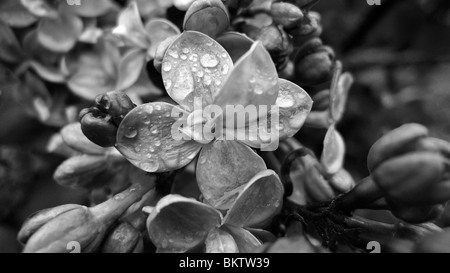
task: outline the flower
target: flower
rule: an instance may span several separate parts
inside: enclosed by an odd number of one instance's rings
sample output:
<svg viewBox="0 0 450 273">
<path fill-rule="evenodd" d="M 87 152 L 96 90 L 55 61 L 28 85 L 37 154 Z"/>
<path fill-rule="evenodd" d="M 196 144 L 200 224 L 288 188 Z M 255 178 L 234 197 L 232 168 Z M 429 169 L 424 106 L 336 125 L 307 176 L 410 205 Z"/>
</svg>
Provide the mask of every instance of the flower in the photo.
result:
<svg viewBox="0 0 450 273">
<path fill-rule="evenodd" d="M 234 192 L 238 196 L 225 216 L 218 210 L 208 205 L 195 200 L 177 195 L 169 195 L 161 199 L 151 212 L 147 222 L 147 227 L 151 240 L 160 252 L 183 252 L 204 246 L 207 253 L 249 253 L 262 243 L 252 234 L 266 234 L 267 232 L 257 228 L 264 227 L 281 208 L 284 189 L 277 175 L 272 170 L 265 170 L 256 175 Z"/>
<path fill-rule="evenodd" d="M 288 81 L 279 78 L 269 54 L 260 43 L 255 43 L 251 48 L 234 66 L 230 56 L 216 41 L 201 32 L 187 31 L 178 37 L 167 50 L 163 62 L 162 76 L 169 96 L 183 107 L 161 102 L 157 102 L 140 105 L 131 111 L 120 124 L 117 136 L 117 149 L 132 163 L 146 172 L 164 172 L 178 169 L 185 166 L 200 153 L 197 165 L 197 178 L 200 189 L 205 199 L 219 209 L 228 209 L 233 200 L 227 193 L 248 182 L 250 178 L 266 168 L 264 161 L 249 147 L 260 148 L 268 142 L 261 131 L 250 131 L 252 119 L 246 129 L 237 131 L 251 134 L 254 138 L 247 141 L 224 140 L 220 139 L 204 141 L 202 137 L 191 134 L 189 139 L 173 139 L 173 125 L 180 121 L 180 112 L 183 119 L 198 125 L 198 105 L 219 105 L 223 110 L 227 105 L 258 106 L 271 106 L 277 104 L 280 110 L 278 132 L 281 139 L 292 136 L 301 128 L 312 105 L 311 99 L 303 89 Z M 224 131 L 236 129 L 227 127 L 226 122 L 220 125 L 221 118 L 209 119 L 211 127 L 223 126 Z M 217 166 L 221 166 L 220 170 L 212 171 Z M 223 115 L 224 119 L 235 119 Z"/>
</svg>

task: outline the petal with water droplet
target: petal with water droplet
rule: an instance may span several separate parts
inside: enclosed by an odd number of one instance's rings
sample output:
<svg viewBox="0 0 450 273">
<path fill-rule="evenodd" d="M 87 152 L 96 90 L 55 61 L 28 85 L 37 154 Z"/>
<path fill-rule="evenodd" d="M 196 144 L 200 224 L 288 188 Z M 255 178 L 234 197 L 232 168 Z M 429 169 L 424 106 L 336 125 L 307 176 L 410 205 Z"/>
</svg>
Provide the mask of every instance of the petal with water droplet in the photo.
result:
<svg viewBox="0 0 450 273">
<path fill-rule="evenodd" d="M 198 31 L 210 36 L 214 38 L 219 34 L 223 32 L 228 28 L 230 24 L 230 20 L 227 8 L 225 6 L 220 0 L 197 0 L 190 5 L 185 17 L 183 26 L 184 30 L 189 30 Z"/>
<path fill-rule="evenodd" d="M 222 221 L 222 216 L 220 212 L 209 206 L 193 199 L 187 198 L 177 195 L 168 195 L 160 200 L 150 215 L 147 221 L 147 228 L 150 238 L 155 246 L 159 249 L 165 252 L 183 252 L 191 249 L 204 242 L 208 233 L 212 230 L 220 226 Z"/>
<path fill-rule="evenodd" d="M 233 237 L 227 232 L 223 230 L 219 229 L 216 229 L 211 231 L 208 235 L 205 243 L 206 245 L 205 252 L 208 253 L 239 253 L 239 250 L 237 245 Z"/>
<path fill-rule="evenodd" d="M 247 36 L 241 33 L 237 32 L 226 32 L 221 35 L 216 39 L 218 43 L 222 45 L 231 57 L 235 64 L 243 55 L 249 51 L 254 42 L 254 41 Z"/>
<path fill-rule="evenodd" d="M 266 170 L 259 173 L 249 181 L 247 185 L 242 190 L 225 218 L 225 223 L 242 227 L 262 227 L 270 222 L 273 216 L 277 214 L 281 209 L 284 190 L 278 175 L 273 170 Z"/>
<path fill-rule="evenodd" d="M 325 171 L 329 174 L 335 174 L 341 170 L 343 166 L 344 161 L 345 151 L 346 150 L 344 141 L 342 136 L 336 130 L 334 125 L 329 128 L 329 129 L 325 137 L 324 144 L 323 142 L 324 147 L 322 153 L 321 160 L 323 167 L 324 165 Z"/>
<path fill-rule="evenodd" d="M 218 209 L 224 210 L 229 209 L 239 194 L 239 188 L 249 182 L 251 178 L 261 171 L 267 169 L 264 161 L 250 148 L 243 144 L 236 141 L 230 141 L 218 140 L 203 148 L 199 156 L 197 167 L 197 181 L 204 198 L 210 204 Z"/>
<path fill-rule="evenodd" d="M 226 224 L 220 228 L 226 231 L 232 235 L 238 247 L 239 251 L 239 253 L 252 253 L 257 247 L 261 246 L 261 242 L 250 232 L 247 230 L 243 228 Z"/>
<path fill-rule="evenodd" d="M 150 45 L 148 50 L 148 54 L 152 59 L 155 58 L 157 49 L 161 42 L 165 40 L 170 37 L 180 34 L 180 32 L 176 26 L 168 20 L 164 19 L 151 19 L 145 26 L 149 40 L 150 40 Z"/>
<path fill-rule="evenodd" d="M 178 135 L 172 135 L 180 131 L 175 127 L 183 125 L 182 117 L 187 118 L 187 112 L 176 106 L 162 102 L 155 102 L 138 106 L 129 113 L 127 115 L 119 126 L 117 137 L 117 149 L 133 164 L 144 171 L 151 172 L 164 172 L 178 169 L 185 166 L 192 161 L 201 149 L 201 145 L 192 140 L 186 140 Z"/>
<path fill-rule="evenodd" d="M 215 99 L 214 103 L 222 107 L 225 113 L 226 105 L 241 105 L 245 107 L 251 105 L 258 107 L 262 105 L 270 106 L 275 104 L 278 95 L 279 87 L 277 70 L 268 52 L 260 42 L 256 42 L 252 46 L 250 50 L 239 60 L 230 75 L 226 80 L 220 92 Z M 234 113 L 226 113 L 228 119 L 234 118 Z M 257 117 L 250 118 L 256 121 Z"/>
<path fill-rule="evenodd" d="M 163 61 L 169 69 L 162 69 L 162 76 L 164 81 L 173 83 L 169 86 L 166 85 L 168 94 L 177 102 L 192 111 L 202 103 L 204 107 L 211 104 L 213 99 L 222 87 L 233 66 L 233 62 L 225 50 L 214 40 L 203 33 L 192 31 L 187 31 L 182 34 L 170 45 L 165 54 Z M 213 79 L 220 84 L 212 84 Z"/>
</svg>

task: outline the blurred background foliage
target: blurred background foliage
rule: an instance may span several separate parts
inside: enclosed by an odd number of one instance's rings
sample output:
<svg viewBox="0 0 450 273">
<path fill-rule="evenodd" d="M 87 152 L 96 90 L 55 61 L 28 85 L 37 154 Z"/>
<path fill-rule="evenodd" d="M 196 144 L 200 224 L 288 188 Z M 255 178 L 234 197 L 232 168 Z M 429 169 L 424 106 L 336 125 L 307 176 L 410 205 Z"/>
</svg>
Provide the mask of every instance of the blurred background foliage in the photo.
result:
<svg viewBox="0 0 450 273">
<path fill-rule="evenodd" d="M 349 71 L 355 76 L 356 82 L 350 93 L 346 114 L 338 129 L 344 137 L 347 147 L 346 167 L 357 180 L 368 175 L 366 160 L 370 146 L 386 132 L 405 123 L 414 122 L 424 124 L 430 129 L 431 135 L 450 142 L 450 2 L 446 0 L 382 0 L 382 6 L 370 6 L 363 0 L 322 0 L 313 9 L 321 14 L 322 18 L 324 43 L 333 47 L 337 56 L 344 63 L 344 70 Z M 59 131 L 64 119 L 76 116 L 76 110 L 64 109 L 62 116 L 44 124 L 26 112 L 26 103 L 15 98 L 4 85 L 0 95 L 0 252 L 19 252 L 21 248 L 15 237 L 24 219 L 37 210 L 69 203 L 87 204 L 87 192 L 63 188 L 54 182 L 52 176 L 54 170 L 65 158 L 47 154 L 48 137 Z M 92 101 L 81 99 L 69 92 L 65 86 L 44 81 L 45 87 L 52 96 L 55 107 L 61 101 L 78 109 L 91 106 Z M 297 136 L 300 141 L 320 154 L 325 130 L 304 127 Z M 363 215 L 388 221 L 391 217 L 385 213 L 370 214 L 362 210 Z M 450 226 L 450 209 L 438 223 L 443 226 Z M 168 18 L 183 18 L 183 14 L 175 9 L 169 9 Z M 32 92 L 39 92 L 38 87 L 31 76 L 28 83 Z M 1 69 L 0 80 L 9 77 L 8 70 Z M 7 45 L 0 43 L 0 50 L 10 56 L 14 55 L 6 51 Z M 323 90 L 326 84 L 307 91 Z M 20 37 L 25 35 L 19 31 L 15 34 Z M 149 64 L 149 71 L 153 69 Z M 160 87 L 162 83 L 156 82 Z"/>
</svg>

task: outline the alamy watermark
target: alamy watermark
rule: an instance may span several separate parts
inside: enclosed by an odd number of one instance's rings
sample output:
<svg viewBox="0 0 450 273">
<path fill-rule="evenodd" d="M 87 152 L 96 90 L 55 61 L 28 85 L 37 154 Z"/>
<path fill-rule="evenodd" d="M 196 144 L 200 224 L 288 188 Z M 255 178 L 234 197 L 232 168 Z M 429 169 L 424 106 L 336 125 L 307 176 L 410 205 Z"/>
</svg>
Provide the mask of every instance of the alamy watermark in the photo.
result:
<svg viewBox="0 0 450 273">
<path fill-rule="evenodd" d="M 366 0 L 368 5 L 372 6 L 376 5 L 374 6 L 380 6 L 381 4 L 381 0 Z"/>
<path fill-rule="evenodd" d="M 66 0 L 67 4 L 70 6 L 80 6 L 81 4 L 81 0 Z"/>
</svg>

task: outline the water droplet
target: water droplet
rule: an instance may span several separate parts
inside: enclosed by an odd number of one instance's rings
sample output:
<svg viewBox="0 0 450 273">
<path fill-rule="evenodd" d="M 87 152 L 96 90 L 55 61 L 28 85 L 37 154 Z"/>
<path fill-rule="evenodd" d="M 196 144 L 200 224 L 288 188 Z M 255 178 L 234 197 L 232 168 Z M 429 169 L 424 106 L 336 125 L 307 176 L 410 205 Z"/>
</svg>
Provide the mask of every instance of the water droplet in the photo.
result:
<svg viewBox="0 0 450 273">
<path fill-rule="evenodd" d="M 148 161 L 150 162 L 145 162 L 141 164 L 140 163 L 140 168 L 148 172 L 155 172 L 159 167 L 159 163 L 156 161 Z"/>
<path fill-rule="evenodd" d="M 182 51 L 184 54 L 187 54 L 191 51 L 187 48 L 183 48 Z"/>
<path fill-rule="evenodd" d="M 150 125 L 151 121 L 150 123 L 150 120 L 145 120 L 144 123 L 146 125 Z"/>
<path fill-rule="evenodd" d="M 136 188 L 132 188 L 128 191 L 131 192 L 135 192 L 136 190 Z"/>
<path fill-rule="evenodd" d="M 255 94 L 261 95 L 265 92 L 264 91 L 260 85 L 256 85 L 255 84 L 254 89 Z"/>
<path fill-rule="evenodd" d="M 219 86 L 223 83 L 219 80 L 215 80 L 215 85 L 217 86 Z"/>
<path fill-rule="evenodd" d="M 202 56 L 200 60 L 201 65 L 208 68 L 212 68 L 216 67 L 219 63 L 219 61 L 215 55 L 206 54 Z"/>
<path fill-rule="evenodd" d="M 174 58 L 177 59 L 179 58 L 179 56 L 177 52 L 175 51 L 169 51 L 168 54 L 169 55 Z"/>
<path fill-rule="evenodd" d="M 136 137 L 138 133 L 138 132 L 135 128 L 131 127 L 130 127 L 125 135 L 126 138 L 130 138 L 131 139 Z"/>
<path fill-rule="evenodd" d="M 156 112 L 157 111 L 161 111 L 162 109 L 161 105 L 157 104 L 155 107 Z"/>
<path fill-rule="evenodd" d="M 209 40 L 206 44 L 208 46 L 213 46 L 214 42 Z"/>
<path fill-rule="evenodd" d="M 202 164 L 205 164 L 207 160 L 206 156 L 201 156 L 199 160 L 201 161 L 198 163 Z"/>
<path fill-rule="evenodd" d="M 188 57 L 186 57 L 188 56 L 183 54 L 179 57 L 183 60 L 187 60 Z"/>
<path fill-rule="evenodd" d="M 206 85 L 210 85 L 212 81 L 211 76 L 207 75 L 205 75 L 204 80 L 204 84 Z"/>
<path fill-rule="evenodd" d="M 228 55 L 225 51 L 223 54 L 222 52 L 222 57 L 225 58 L 227 58 Z"/>
<path fill-rule="evenodd" d="M 164 62 L 162 66 L 163 71 L 168 72 L 172 69 L 172 67 L 171 63 L 167 62 Z"/>
<path fill-rule="evenodd" d="M 289 96 L 283 95 L 285 94 L 280 94 L 276 101 L 276 105 L 282 108 L 289 108 L 293 107 L 295 103 L 293 99 L 289 94 Z"/>
<path fill-rule="evenodd" d="M 172 81 L 170 80 L 164 80 L 164 84 L 167 91 L 168 90 L 170 89 L 172 85 Z"/>
<path fill-rule="evenodd" d="M 155 135 L 159 133 L 159 130 L 157 126 L 153 126 L 150 130 L 151 130 L 151 134 Z"/>
<path fill-rule="evenodd" d="M 197 68 L 196 67 L 192 67 L 192 72 L 195 72 L 193 73 L 197 72 Z"/>
<path fill-rule="evenodd" d="M 120 200 L 124 199 L 124 195 L 119 193 L 120 194 L 115 195 L 114 198 L 116 200 Z"/>
<path fill-rule="evenodd" d="M 222 69 L 222 73 L 223 75 L 227 75 L 229 71 L 229 67 L 226 63 L 225 65 L 223 65 Z"/>
<path fill-rule="evenodd" d="M 204 75 L 204 73 L 202 70 L 198 71 L 197 76 L 197 77 L 202 78 Z"/>
<path fill-rule="evenodd" d="M 136 153 L 139 153 L 141 150 L 141 146 L 139 145 L 140 146 L 136 146 L 134 150 L 135 150 Z"/>
<path fill-rule="evenodd" d="M 154 143 L 155 147 L 160 147 L 161 146 L 161 142 L 158 140 L 157 139 Z"/>
</svg>

